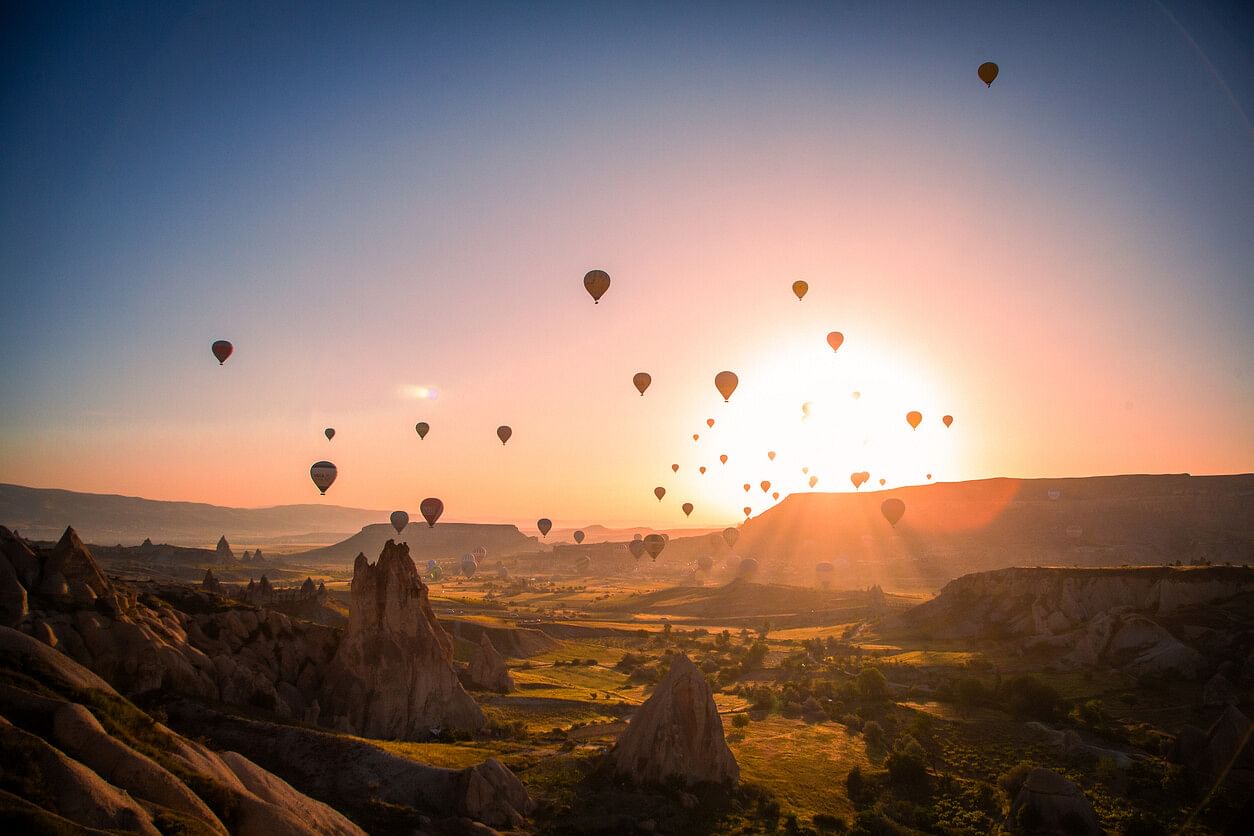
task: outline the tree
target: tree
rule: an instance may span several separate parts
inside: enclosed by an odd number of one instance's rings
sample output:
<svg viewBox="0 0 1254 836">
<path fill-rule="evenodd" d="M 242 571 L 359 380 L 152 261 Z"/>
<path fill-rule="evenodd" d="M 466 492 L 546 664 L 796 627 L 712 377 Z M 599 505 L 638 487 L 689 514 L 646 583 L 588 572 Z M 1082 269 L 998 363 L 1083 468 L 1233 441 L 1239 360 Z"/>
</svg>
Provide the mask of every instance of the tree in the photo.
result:
<svg viewBox="0 0 1254 836">
<path fill-rule="evenodd" d="M 886 765 L 891 781 L 896 785 L 914 786 L 921 783 L 927 778 L 927 755 L 921 744 L 911 734 L 903 734 L 897 740 L 886 761 Z"/>
<path fill-rule="evenodd" d="M 865 698 L 871 700 L 881 700 L 887 698 L 888 694 L 887 682 L 882 672 L 874 667 L 864 667 L 860 672 L 858 678 L 858 686 L 860 694 Z"/>
</svg>

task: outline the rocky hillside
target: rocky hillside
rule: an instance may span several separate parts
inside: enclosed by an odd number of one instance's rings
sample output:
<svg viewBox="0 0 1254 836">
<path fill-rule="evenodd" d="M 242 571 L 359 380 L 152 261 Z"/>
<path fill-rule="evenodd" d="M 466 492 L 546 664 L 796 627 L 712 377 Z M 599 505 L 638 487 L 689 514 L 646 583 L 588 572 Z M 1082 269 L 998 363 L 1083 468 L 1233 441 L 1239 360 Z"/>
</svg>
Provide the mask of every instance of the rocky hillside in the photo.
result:
<svg viewBox="0 0 1254 836">
<path fill-rule="evenodd" d="M 390 524 L 368 525 L 352 537 L 330 546 L 292 555 L 292 560 L 308 564 L 329 564 L 350 565 L 358 554 L 376 555 L 380 553 L 387 542 L 394 539 L 408 545 L 412 558 L 423 560 L 456 558 L 481 546 L 487 549 L 489 560 L 539 549 L 536 538 L 524 536 L 514 525 L 484 524 L 441 523 L 431 529 L 416 514 L 413 520 L 399 536 Z"/>
</svg>

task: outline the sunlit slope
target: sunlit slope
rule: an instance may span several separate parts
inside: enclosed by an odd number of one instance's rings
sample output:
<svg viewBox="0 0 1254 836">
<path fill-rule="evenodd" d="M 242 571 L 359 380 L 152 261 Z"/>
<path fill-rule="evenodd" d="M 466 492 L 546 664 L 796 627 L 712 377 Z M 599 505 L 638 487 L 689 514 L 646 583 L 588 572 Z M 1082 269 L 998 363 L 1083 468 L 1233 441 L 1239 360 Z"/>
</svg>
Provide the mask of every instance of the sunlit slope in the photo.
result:
<svg viewBox="0 0 1254 836">
<path fill-rule="evenodd" d="M 456 557 L 482 546 L 488 550 L 487 561 L 538 548 L 535 538 L 525 536 L 514 525 L 496 524 L 439 523 L 433 529 L 419 521 L 410 523 L 399 536 L 390 524 L 369 525 L 348 539 L 330 546 L 301 553 L 293 557 L 303 561 L 322 563 L 351 563 L 358 553 L 377 555 L 388 540 L 408 543 L 413 559 L 443 559 Z"/>
<path fill-rule="evenodd" d="M 997 479 L 928 485 L 866 492 L 794 494 L 745 525 L 735 551 L 755 557 L 776 572 L 810 573 L 817 561 L 834 561 L 838 586 L 870 579 L 891 581 L 894 575 L 941 582 L 964 572 L 1024 565 L 1117 565 L 1199 560 L 1245 562 L 1254 554 L 1254 474 L 1230 476 L 1140 475 L 1060 479 Z M 894 529 L 881 515 L 881 503 L 892 496 L 903 500 L 907 511 Z"/>
</svg>

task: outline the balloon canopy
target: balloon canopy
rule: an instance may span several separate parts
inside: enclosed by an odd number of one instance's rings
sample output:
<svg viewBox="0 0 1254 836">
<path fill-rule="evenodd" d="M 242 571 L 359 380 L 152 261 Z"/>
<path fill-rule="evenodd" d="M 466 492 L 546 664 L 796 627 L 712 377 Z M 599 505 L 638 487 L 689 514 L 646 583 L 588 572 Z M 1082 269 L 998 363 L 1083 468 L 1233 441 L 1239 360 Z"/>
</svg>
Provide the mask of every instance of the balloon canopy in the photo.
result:
<svg viewBox="0 0 1254 836">
<path fill-rule="evenodd" d="M 420 504 L 420 511 L 427 523 L 429 527 L 433 528 L 444 510 L 444 503 L 438 498 L 430 497 L 423 500 Z"/>
<path fill-rule="evenodd" d="M 409 515 L 404 511 L 398 510 L 391 513 L 390 518 L 390 522 L 399 535 L 409 523 Z"/>
<path fill-rule="evenodd" d="M 583 280 L 584 286 L 589 295 L 593 298 L 595 304 L 599 304 L 599 301 L 609 288 L 611 283 L 610 275 L 602 270 L 592 270 L 586 273 Z"/>
<path fill-rule="evenodd" d="M 997 64 L 993 62 L 985 62 L 978 67 L 977 72 L 978 76 L 989 88 L 1000 72 Z"/>
<path fill-rule="evenodd" d="M 429 424 L 426 422 L 419 422 L 415 425 L 415 429 L 420 439 L 424 439 L 428 433 L 430 428 Z"/>
<path fill-rule="evenodd" d="M 738 377 L 734 372 L 728 371 L 721 371 L 715 377 L 715 385 L 717 390 L 724 398 L 727 403 L 738 386 Z"/>
<path fill-rule="evenodd" d="M 651 375 L 645 372 L 638 372 L 633 377 L 633 383 L 635 387 L 639 392 L 642 397 L 651 383 Z"/>
<path fill-rule="evenodd" d="M 211 349 L 214 357 L 218 360 L 221 366 L 233 354 L 233 346 L 231 342 L 224 340 L 217 340 L 212 344 Z"/>
<path fill-rule="evenodd" d="M 325 495 L 327 489 L 333 484 L 337 477 L 337 469 L 335 465 L 328 461 L 318 461 L 311 466 L 310 471 L 310 475 L 312 480 L 322 495 Z"/>
</svg>

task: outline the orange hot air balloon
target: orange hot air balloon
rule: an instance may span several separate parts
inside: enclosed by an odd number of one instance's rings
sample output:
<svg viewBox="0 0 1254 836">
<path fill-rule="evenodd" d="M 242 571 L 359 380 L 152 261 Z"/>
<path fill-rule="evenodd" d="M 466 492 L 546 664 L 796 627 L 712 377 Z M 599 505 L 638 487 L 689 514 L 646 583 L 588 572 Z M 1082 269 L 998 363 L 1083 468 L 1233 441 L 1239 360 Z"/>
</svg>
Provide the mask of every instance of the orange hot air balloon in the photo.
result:
<svg viewBox="0 0 1254 836">
<path fill-rule="evenodd" d="M 698 469 L 700 474 L 703 475 L 706 473 L 706 467 L 701 465 Z"/>
<path fill-rule="evenodd" d="M 954 419 L 952 415 L 944 415 L 942 419 L 943 424 L 948 428 L 952 425 Z"/>
<path fill-rule="evenodd" d="M 751 516 L 752 510 L 750 506 L 746 506 L 742 509 L 746 517 L 747 518 Z"/>
<path fill-rule="evenodd" d="M 740 535 L 738 529 L 731 527 L 723 529 L 722 535 L 724 540 L 729 548 L 733 548 Z"/>
<path fill-rule="evenodd" d="M 827 335 L 827 342 L 834 352 L 838 350 L 843 343 L 844 337 L 842 333 L 834 330 Z"/>
<path fill-rule="evenodd" d="M 221 366 L 233 354 L 233 346 L 231 342 L 224 340 L 217 340 L 212 344 L 211 349 L 214 356 L 219 362 Z"/>
<path fill-rule="evenodd" d="M 586 273 L 583 281 L 585 289 L 594 300 L 594 304 L 599 304 L 599 300 L 605 293 L 608 289 L 611 283 L 610 276 L 604 270 L 593 270 Z"/>
<path fill-rule="evenodd" d="M 666 546 L 666 539 L 660 534 L 652 533 L 643 538 L 644 548 L 649 554 L 654 562 Z"/>
<path fill-rule="evenodd" d="M 923 416 L 919 411 L 909 411 L 906 416 L 907 421 L 914 430 L 921 424 Z"/>
<path fill-rule="evenodd" d="M 712 428 L 715 424 L 715 419 L 711 418 L 708 418 L 706 422 L 708 428 Z"/>
<path fill-rule="evenodd" d="M 999 68 L 997 64 L 992 62 L 985 62 L 978 67 L 977 74 L 981 81 L 985 82 L 987 87 L 991 87 L 991 85 L 996 78 L 999 72 Z"/>
<path fill-rule="evenodd" d="M 903 501 L 895 497 L 884 500 L 881 506 L 881 513 L 890 524 L 891 526 L 895 527 L 905 513 L 906 507 Z"/>
<path fill-rule="evenodd" d="M 420 512 L 430 528 L 434 528 L 436 523 L 444 511 L 444 503 L 438 498 L 430 497 L 423 500 L 420 504 Z"/>
<path fill-rule="evenodd" d="M 725 454 L 721 454 L 719 458 L 722 464 L 726 464 L 728 460 L 728 456 Z"/>
<path fill-rule="evenodd" d="M 324 430 L 324 434 L 328 440 L 332 440 L 336 433 L 335 428 L 327 428 Z"/>
<path fill-rule="evenodd" d="M 884 486 L 886 483 L 886 479 L 880 477 L 879 482 L 880 486 Z"/>
<path fill-rule="evenodd" d="M 931 473 L 927 473 L 926 475 L 926 479 L 930 481 L 932 479 L 932 475 Z"/>
<path fill-rule="evenodd" d="M 818 481 L 818 476 L 810 476 L 809 481 L 809 487 L 814 488 Z"/>
<path fill-rule="evenodd" d="M 724 398 L 727 403 L 738 386 L 738 378 L 736 374 L 730 371 L 720 371 L 715 378 L 715 387 Z"/>
<path fill-rule="evenodd" d="M 809 470 L 809 466 L 806 466 L 801 468 L 801 473 L 802 471 L 803 475 L 808 474 Z"/>
<path fill-rule="evenodd" d="M 689 502 L 685 502 L 681 507 L 686 516 L 690 516 L 694 508 L 693 504 Z"/>
<path fill-rule="evenodd" d="M 496 433 L 502 444 L 504 446 L 512 436 L 512 428 L 506 425 L 498 426 Z"/>
<path fill-rule="evenodd" d="M 552 521 L 547 518 L 541 518 L 537 520 L 537 528 L 543 537 L 546 537 L 548 532 L 552 529 Z"/>
<path fill-rule="evenodd" d="M 751 487 L 751 483 L 744 483 L 743 488 L 746 493 L 750 491 Z"/>
<path fill-rule="evenodd" d="M 697 442 L 699 439 L 699 434 L 694 433 L 692 437 L 694 442 Z"/>
<path fill-rule="evenodd" d="M 666 491 L 664 487 L 659 486 L 654 489 L 654 494 L 660 503 L 665 495 Z"/>
<path fill-rule="evenodd" d="M 860 391 L 854 391 L 851 393 L 851 397 L 855 400 L 856 400 L 860 399 L 860 395 L 861 395 Z"/>
<path fill-rule="evenodd" d="M 430 427 L 427 422 L 419 422 L 415 425 L 415 429 L 421 440 L 425 438 L 429 431 Z"/>
<path fill-rule="evenodd" d="M 633 377 L 633 383 L 639 392 L 642 397 L 651 383 L 651 376 L 645 372 L 638 372 Z"/>
<path fill-rule="evenodd" d="M 856 489 L 859 489 L 861 484 L 861 472 L 855 472 L 850 475 L 850 480 Z"/>
<path fill-rule="evenodd" d="M 778 492 L 772 492 L 772 499 L 777 501 L 779 499 L 780 493 Z"/>
<path fill-rule="evenodd" d="M 645 545 L 642 539 L 636 539 L 628 542 L 628 548 L 634 558 L 639 559 L 645 551 Z"/>
<path fill-rule="evenodd" d="M 311 465 L 310 474 L 312 480 L 320 491 L 320 495 L 325 495 L 327 489 L 329 489 L 337 477 L 337 469 L 335 465 L 328 461 L 320 461 Z"/>
<path fill-rule="evenodd" d="M 679 468 L 679 464 L 675 463 L 671 465 L 672 469 L 673 472 L 677 472 Z"/>
<path fill-rule="evenodd" d="M 803 280 L 793 281 L 792 290 L 800 302 L 802 300 L 808 291 L 808 283 Z"/>
<path fill-rule="evenodd" d="M 767 456 L 770 461 L 774 461 L 775 457 L 776 457 L 776 452 L 774 451 L 768 451 Z"/>
<path fill-rule="evenodd" d="M 810 417 L 812 405 L 809 401 L 802 404 L 801 409 L 803 413 L 803 419 Z"/>
<path fill-rule="evenodd" d="M 578 530 L 573 533 L 573 538 L 576 544 L 582 544 L 585 538 L 586 534 L 582 530 Z"/>
<path fill-rule="evenodd" d="M 769 480 L 764 480 L 760 483 L 760 487 L 763 493 L 767 493 L 770 489 L 771 483 Z"/>
</svg>

